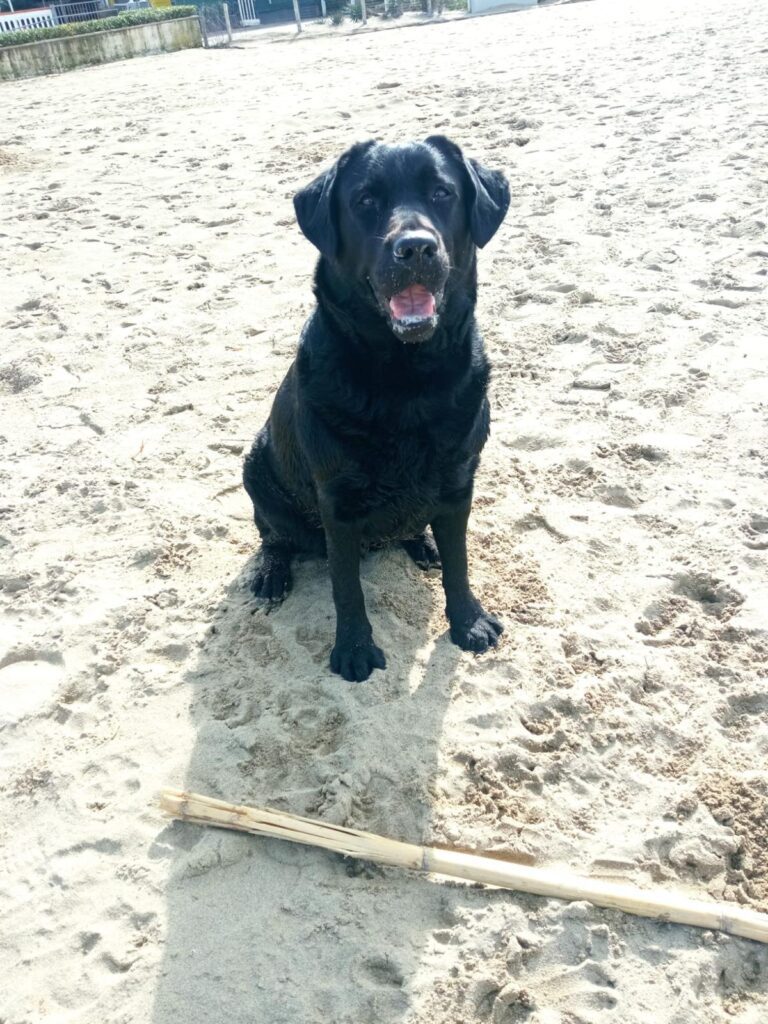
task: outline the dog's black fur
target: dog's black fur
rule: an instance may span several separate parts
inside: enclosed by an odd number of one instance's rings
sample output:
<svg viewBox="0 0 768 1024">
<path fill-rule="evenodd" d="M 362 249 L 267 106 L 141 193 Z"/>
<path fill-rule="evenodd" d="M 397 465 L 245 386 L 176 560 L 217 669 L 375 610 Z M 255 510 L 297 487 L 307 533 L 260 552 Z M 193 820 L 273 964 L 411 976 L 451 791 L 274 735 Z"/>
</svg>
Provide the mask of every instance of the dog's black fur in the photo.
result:
<svg viewBox="0 0 768 1024">
<path fill-rule="evenodd" d="M 283 600 L 291 585 L 290 563 L 295 552 L 328 555 L 338 625 L 330 666 L 347 680 L 365 680 L 374 668 L 385 668 L 384 654 L 373 641 L 359 579 L 359 561 L 363 548 L 398 539 L 418 564 L 442 566 L 451 639 L 462 648 L 480 653 L 496 643 L 503 625 L 474 598 L 467 579 L 466 533 L 475 471 L 489 431 L 488 363 L 474 317 L 477 290 L 476 247 L 485 245 L 500 226 L 510 202 L 505 177 L 465 158 L 458 146 L 439 135 L 422 142 L 392 147 L 370 142 L 354 145 L 326 172 L 297 194 L 294 201 L 299 227 L 321 253 L 314 280 L 317 306 L 304 327 L 296 359 L 279 388 L 271 413 L 245 461 L 244 480 L 262 542 L 262 561 L 252 586 L 256 597 L 273 605 Z M 430 525 L 438 548 L 425 530 Z"/>
</svg>

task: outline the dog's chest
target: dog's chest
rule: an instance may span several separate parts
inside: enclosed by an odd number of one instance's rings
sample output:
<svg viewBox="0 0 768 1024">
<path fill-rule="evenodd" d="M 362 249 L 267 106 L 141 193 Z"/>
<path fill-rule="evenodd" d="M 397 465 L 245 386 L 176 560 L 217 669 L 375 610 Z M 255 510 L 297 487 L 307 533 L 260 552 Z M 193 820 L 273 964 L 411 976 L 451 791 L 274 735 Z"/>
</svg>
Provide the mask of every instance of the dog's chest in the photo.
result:
<svg viewBox="0 0 768 1024">
<path fill-rule="evenodd" d="M 318 418 L 325 423 L 336 470 L 322 482 L 338 520 L 358 523 L 367 539 L 380 540 L 411 536 L 423 529 L 440 507 L 468 496 L 477 460 L 488 433 L 489 412 L 485 391 L 486 376 L 482 365 L 475 372 L 467 371 L 465 359 L 457 360 L 456 373 L 438 369 L 427 374 L 414 372 L 414 366 L 403 365 L 398 376 L 394 367 L 386 367 L 376 379 L 371 375 L 354 381 L 340 373 L 343 385 L 318 412 Z"/>
<path fill-rule="evenodd" d="M 385 539 L 409 536 L 422 530 L 448 493 L 471 482 L 473 467 L 471 456 L 457 438 L 439 424 L 426 422 L 406 428 L 401 423 L 387 429 L 380 425 L 348 449 L 349 460 L 344 471 L 335 482 L 336 514 L 343 520 L 354 520 L 361 524 L 365 536 L 371 539 Z"/>
</svg>

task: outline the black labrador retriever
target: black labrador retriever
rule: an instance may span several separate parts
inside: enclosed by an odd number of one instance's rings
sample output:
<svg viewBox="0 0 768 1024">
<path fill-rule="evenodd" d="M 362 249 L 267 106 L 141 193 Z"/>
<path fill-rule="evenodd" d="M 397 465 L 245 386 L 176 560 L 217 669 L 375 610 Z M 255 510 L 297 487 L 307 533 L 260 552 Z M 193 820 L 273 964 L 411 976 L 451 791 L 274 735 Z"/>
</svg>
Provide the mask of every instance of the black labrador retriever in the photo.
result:
<svg viewBox="0 0 768 1024">
<path fill-rule="evenodd" d="M 298 226 L 320 252 L 315 275 L 316 307 L 303 329 L 297 355 L 279 389 L 269 418 L 245 460 L 243 477 L 262 542 L 262 558 L 252 586 L 255 596 L 271 605 L 281 602 L 291 586 L 291 556 L 302 551 L 328 556 L 337 621 L 331 668 L 346 679 L 361 681 L 386 664 L 382 650 L 374 643 L 359 578 L 361 551 L 397 539 L 420 567 L 441 566 L 451 640 L 465 650 L 481 652 L 496 644 L 503 627 L 497 618 L 485 611 L 470 589 L 467 572 L 466 533 L 475 472 L 489 431 L 488 363 L 474 317 L 477 291 L 476 248 L 484 246 L 499 228 L 510 202 L 505 176 L 464 157 L 458 146 L 443 136 L 432 136 L 423 142 L 391 146 L 370 141 L 352 146 L 334 165 L 294 197 Z M 437 548 L 425 530 L 430 525 Z"/>
</svg>

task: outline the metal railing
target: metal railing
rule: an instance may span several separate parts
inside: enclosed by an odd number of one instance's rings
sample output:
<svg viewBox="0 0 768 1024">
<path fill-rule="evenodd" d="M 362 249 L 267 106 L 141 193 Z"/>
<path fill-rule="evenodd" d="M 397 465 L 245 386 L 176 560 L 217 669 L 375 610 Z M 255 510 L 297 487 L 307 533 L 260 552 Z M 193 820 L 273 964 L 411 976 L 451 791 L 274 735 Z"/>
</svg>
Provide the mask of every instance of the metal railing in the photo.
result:
<svg viewBox="0 0 768 1024">
<path fill-rule="evenodd" d="M 343 23 L 367 22 L 367 18 L 393 20 L 403 16 L 430 19 L 452 11 L 468 11 L 468 0 L 195 0 L 205 47 L 232 46 L 244 34 L 256 29 L 280 25 L 290 26 L 295 22 L 297 31 L 301 31 L 301 21 L 319 21 L 336 25 Z"/>
<path fill-rule="evenodd" d="M 148 0 L 122 0 L 110 5 L 104 0 L 65 0 L 65 2 L 54 2 L 52 6 L 58 23 L 66 23 L 93 20 L 114 16 L 126 11 L 149 8 L 151 6 Z"/>
<path fill-rule="evenodd" d="M 230 19 L 230 12 L 227 3 L 207 3 L 198 7 L 198 13 L 203 41 L 205 48 L 224 47 L 232 45 L 232 25 Z"/>
</svg>

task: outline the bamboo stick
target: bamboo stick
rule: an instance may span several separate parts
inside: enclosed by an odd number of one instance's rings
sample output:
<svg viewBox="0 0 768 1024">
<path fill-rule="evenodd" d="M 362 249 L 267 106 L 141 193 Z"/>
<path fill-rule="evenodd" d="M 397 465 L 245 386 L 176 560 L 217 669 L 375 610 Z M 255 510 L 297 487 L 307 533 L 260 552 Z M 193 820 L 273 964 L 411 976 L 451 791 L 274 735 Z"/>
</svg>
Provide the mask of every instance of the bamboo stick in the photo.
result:
<svg viewBox="0 0 768 1024">
<path fill-rule="evenodd" d="M 418 871 L 451 876 L 550 898 L 587 901 L 595 905 L 668 922 L 715 930 L 768 944 L 768 915 L 731 903 L 697 900 L 659 889 L 643 890 L 631 886 L 513 862 L 524 858 L 513 853 L 508 860 L 456 850 L 417 846 L 351 828 L 335 825 L 274 810 L 235 805 L 216 799 L 188 792 L 166 789 L 159 796 L 160 808 L 171 816 L 193 823 L 217 826 L 324 848 L 340 854 Z"/>
</svg>

